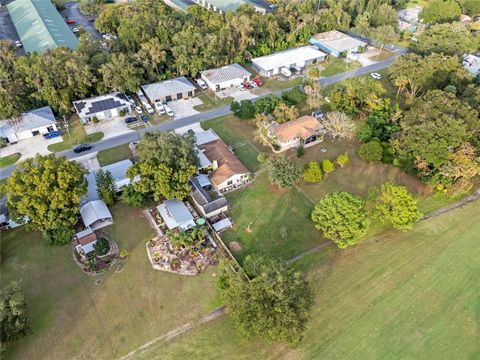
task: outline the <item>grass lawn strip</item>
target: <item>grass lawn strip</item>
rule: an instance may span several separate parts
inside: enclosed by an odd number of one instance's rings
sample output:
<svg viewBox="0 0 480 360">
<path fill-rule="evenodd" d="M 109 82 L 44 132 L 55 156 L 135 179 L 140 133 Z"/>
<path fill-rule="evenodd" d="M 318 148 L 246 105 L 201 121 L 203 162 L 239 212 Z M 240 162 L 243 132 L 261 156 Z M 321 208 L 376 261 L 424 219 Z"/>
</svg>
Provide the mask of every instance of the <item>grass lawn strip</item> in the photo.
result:
<svg viewBox="0 0 480 360">
<path fill-rule="evenodd" d="M 83 126 L 79 120 L 77 116 L 72 116 L 69 120 L 70 137 L 67 131 L 62 126 L 62 132 L 65 134 L 62 136 L 63 142 L 52 144 L 48 146 L 48 150 L 54 152 L 58 152 L 70 149 L 75 145 L 85 143 L 94 143 L 100 141 L 104 136 L 103 132 L 98 132 L 87 135 Z"/>
<path fill-rule="evenodd" d="M 193 107 L 194 110 L 201 112 L 207 111 L 216 108 L 231 104 L 232 103 L 234 99 L 232 97 L 222 98 L 217 97 L 214 93 L 208 92 L 203 92 L 205 93 L 201 93 L 198 97 L 202 102 L 202 104 L 194 106 Z"/>
<path fill-rule="evenodd" d="M 26 233 L 21 228 L 1 233 L 1 264 L 2 282 L 21 280 L 27 299 L 33 334 L 22 339 L 8 349 L 4 357 L 10 359 L 118 358 L 156 337 L 188 322 L 194 322 L 218 307 L 212 269 L 199 276 L 187 277 L 152 271 L 145 252 L 145 242 L 153 236 L 152 231 L 140 210 L 129 208 L 120 203 L 111 208 L 115 224 L 105 228 L 121 248 L 130 251 L 122 273 L 114 273 L 116 266 L 102 276 L 91 277 L 82 273 L 72 259 L 69 247 L 45 247 L 38 233 Z M 94 284 L 99 278 L 102 282 L 98 287 Z"/>
<path fill-rule="evenodd" d="M 100 151 L 97 154 L 97 158 L 101 166 L 105 166 L 114 163 L 124 160 L 129 159 L 133 161 L 133 155 L 129 147 L 129 144 L 125 144 L 112 148 Z"/>
<path fill-rule="evenodd" d="M 20 159 L 21 155 L 20 153 L 16 153 L 3 157 L 0 158 L 0 168 L 3 168 L 8 167 L 14 164 Z"/>
</svg>

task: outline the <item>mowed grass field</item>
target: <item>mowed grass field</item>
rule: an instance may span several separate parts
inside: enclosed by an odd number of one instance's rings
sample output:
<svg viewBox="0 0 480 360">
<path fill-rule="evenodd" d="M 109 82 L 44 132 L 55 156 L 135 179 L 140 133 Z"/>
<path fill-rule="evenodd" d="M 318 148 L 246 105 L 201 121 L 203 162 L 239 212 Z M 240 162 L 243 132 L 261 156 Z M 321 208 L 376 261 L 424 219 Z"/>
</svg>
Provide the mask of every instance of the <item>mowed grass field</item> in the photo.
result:
<svg viewBox="0 0 480 360">
<path fill-rule="evenodd" d="M 303 342 L 294 349 L 276 344 L 267 344 L 257 340 L 246 340 L 238 336 L 231 321 L 226 317 L 165 344 L 157 344 L 143 354 L 142 359 L 338 359 L 346 360 L 395 359 L 480 359 L 480 348 L 478 340 L 478 300 L 480 293 L 478 282 L 480 258 L 480 201 L 420 223 L 410 232 L 405 233 L 392 231 L 379 238 L 369 239 L 350 249 L 340 250 L 332 246 L 317 254 L 306 257 L 295 265 L 306 273 L 315 291 L 316 303 L 310 325 Z"/>
<path fill-rule="evenodd" d="M 121 272 L 115 273 L 116 265 L 103 275 L 94 277 L 83 274 L 72 258 L 69 246 L 55 247 L 45 247 L 39 233 L 27 233 L 20 229 L 1 233 L 1 264 L 2 284 L 12 280 L 20 280 L 26 295 L 33 333 L 9 347 L 1 359 L 117 359 L 149 341 L 183 324 L 197 320 L 218 306 L 213 269 L 202 275 L 193 277 L 184 277 L 152 270 L 145 249 L 145 242 L 153 236 L 153 232 L 140 210 L 129 208 L 119 203 L 111 209 L 115 224 L 105 228 L 117 242 L 120 248 L 129 250 L 129 256 Z M 102 282 L 98 285 L 94 284 L 97 280 Z"/>
<path fill-rule="evenodd" d="M 101 166 L 105 166 L 124 160 L 129 159 L 133 161 L 133 155 L 129 147 L 129 144 L 124 144 L 119 146 L 112 148 L 100 151 L 97 154 L 97 158 Z"/>
</svg>

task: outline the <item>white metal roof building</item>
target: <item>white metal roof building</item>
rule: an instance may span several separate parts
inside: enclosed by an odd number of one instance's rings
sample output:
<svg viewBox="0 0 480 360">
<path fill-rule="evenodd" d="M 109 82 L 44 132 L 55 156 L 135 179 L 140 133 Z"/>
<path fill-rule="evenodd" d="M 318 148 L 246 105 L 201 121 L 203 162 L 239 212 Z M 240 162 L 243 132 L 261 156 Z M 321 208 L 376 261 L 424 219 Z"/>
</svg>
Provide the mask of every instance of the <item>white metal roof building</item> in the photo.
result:
<svg viewBox="0 0 480 360">
<path fill-rule="evenodd" d="M 93 231 L 109 225 L 113 223 L 113 219 L 111 214 L 109 210 L 104 201 L 100 200 L 95 200 L 87 203 L 81 207 L 80 212 L 81 217 L 84 224 L 86 228 L 90 227 Z"/>
<path fill-rule="evenodd" d="M 183 76 L 168 80 L 145 85 L 141 86 L 143 92 L 151 103 L 154 104 L 157 102 L 167 102 L 176 100 L 184 98 L 189 98 L 194 96 L 196 88 L 186 77 Z"/>
<path fill-rule="evenodd" d="M 463 58 L 462 64 L 464 68 L 468 71 L 474 76 L 480 74 L 480 54 L 479 52 L 478 56 L 473 55 L 469 54 L 470 55 L 464 55 Z"/>
<path fill-rule="evenodd" d="M 326 57 L 326 54 L 320 51 L 314 46 L 303 46 L 296 48 L 290 49 L 274 53 L 270 55 L 260 57 L 252 59 L 252 67 L 262 76 L 270 77 L 279 74 L 281 69 L 285 68 L 289 69 L 293 67 L 295 68 L 302 69 L 306 66 L 314 63 L 324 61 Z"/>
<path fill-rule="evenodd" d="M 200 73 L 202 79 L 212 91 L 219 91 L 226 88 L 237 85 L 246 81 L 250 80 L 251 73 L 238 64 L 237 63 L 213 69 L 202 71 Z"/>
<path fill-rule="evenodd" d="M 46 106 L 41 108 L 29 111 L 24 113 L 17 119 L 12 119 L 0 121 L 0 138 L 4 138 L 8 143 L 15 143 L 23 139 L 30 138 L 36 135 L 48 133 L 48 132 L 57 130 L 55 117 L 50 106 Z"/>
<path fill-rule="evenodd" d="M 366 43 L 336 30 L 325 32 L 314 35 L 310 40 L 310 43 L 315 46 L 321 50 L 326 52 L 336 57 L 339 57 L 345 54 L 354 52 L 358 52 L 361 48 L 365 48 L 367 45 Z"/>
</svg>

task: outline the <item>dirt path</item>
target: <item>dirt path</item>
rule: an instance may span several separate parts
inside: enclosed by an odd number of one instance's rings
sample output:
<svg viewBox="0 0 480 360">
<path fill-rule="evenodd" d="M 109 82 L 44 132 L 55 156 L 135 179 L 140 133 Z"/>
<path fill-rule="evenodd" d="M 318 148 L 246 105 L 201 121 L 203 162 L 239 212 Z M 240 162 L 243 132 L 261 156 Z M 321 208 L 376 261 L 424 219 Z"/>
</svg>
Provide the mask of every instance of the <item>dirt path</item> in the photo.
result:
<svg viewBox="0 0 480 360">
<path fill-rule="evenodd" d="M 178 327 L 165 334 L 162 335 L 146 343 L 124 356 L 119 359 L 121 360 L 134 359 L 138 355 L 139 355 L 145 351 L 153 345 L 159 342 L 167 342 L 172 340 L 184 334 L 201 325 L 205 324 L 218 318 L 222 316 L 226 313 L 225 307 L 222 307 L 215 310 L 201 319 L 198 323 L 191 325 L 193 324 L 188 323 Z"/>
</svg>

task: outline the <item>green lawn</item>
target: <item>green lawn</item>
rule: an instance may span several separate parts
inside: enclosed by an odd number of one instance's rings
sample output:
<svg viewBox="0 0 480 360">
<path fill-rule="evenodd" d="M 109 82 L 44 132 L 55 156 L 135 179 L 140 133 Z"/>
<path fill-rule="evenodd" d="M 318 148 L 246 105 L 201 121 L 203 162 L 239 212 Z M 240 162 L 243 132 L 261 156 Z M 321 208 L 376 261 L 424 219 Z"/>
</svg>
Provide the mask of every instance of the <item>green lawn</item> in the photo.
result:
<svg viewBox="0 0 480 360">
<path fill-rule="evenodd" d="M 70 137 L 67 132 L 62 126 L 62 130 L 64 134 L 62 137 L 63 138 L 63 142 L 52 144 L 48 146 L 48 150 L 54 152 L 58 152 L 70 149 L 77 144 L 88 143 L 92 143 L 100 141 L 104 135 L 102 132 L 98 132 L 88 135 L 87 135 L 83 126 L 76 115 L 72 115 L 68 121 L 70 129 Z"/>
<path fill-rule="evenodd" d="M 480 212 L 480 201 L 468 206 L 418 224 L 413 231 L 405 233 L 391 231 L 380 239 L 366 241 L 350 249 L 340 250 L 332 246 L 317 254 L 306 257 L 297 266 L 307 273 L 315 292 L 316 302 L 311 322 L 304 341 L 295 348 L 290 348 L 242 339 L 237 334 L 230 320 L 225 317 L 185 335 L 167 344 L 159 344 L 143 354 L 143 359 L 211 359 L 215 358 L 230 359 L 361 359 L 365 360 L 376 359 L 478 359 L 480 355 L 478 343 L 478 265 L 480 261 L 480 224 L 477 216 Z"/>
<path fill-rule="evenodd" d="M 224 98 L 222 99 L 217 97 L 213 92 L 209 91 L 208 92 L 204 92 L 199 95 L 198 97 L 201 101 L 202 99 L 203 104 L 194 106 L 193 109 L 198 111 L 201 112 L 210 110 L 227 105 L 231 104 L 233 102 L 233 98 L 231 97 Z"/>
<path fill-rule="evenodd" d="M 152 236 L 152 231 L 140 210 L 129 208 L 119 203 L 112 210 L 115 224 L 106 229 L 118 243 L 120 248 L 129 250 L 129 256 L 122 272 L 116 274 L 113 268 L 104 275 L 93 277 L 85 275 L 73 261 L 69 246 L 57 247 L 45 247 L 38 233 L 25 233 L 22 228 L 1 233 L 1 264 L 2 284 L 14 279 L 20 279 L 26 294 L 33 333 L 11 346 L 3 358 L 8 359 L 117 359 L 156 337 L 188 322 L 194 322 L 208 313 L 218 304 L 212 269 L 205 274 L 193 277 L 184 277 L 153 270 L 147 258 L 145 244 Z M 100 285 L 94 285 L 97 280 L 103 281 Z"/>
<path fill-rule="evenodd" d="M 266 151 L 269 150 L 253 139 L 253 132 L 256 130 L 253 121 L 239 119 L 232 115 L 229 115 L 206 121 L 201 123 L 202 129 L 213 129 L 228 145 L 232 146 L 237 157 L 252 171 L 256 171 L 260 168 L 257 159 L 259 151 Z"/>
<path fill-rule="evenodd" d="M 321 77 L 326 77 L 330 76 L 347 71 L 353 70 L 354 69 L 360 67 L 360 65 L 358 62 L 354 61 L 350 63 L 346 63 L 343 58 L 337 58 L 332 56 L 328 59 L 326 63 L 320 65 L 325 69 L 320 72 Z"/>
<path fill-rule="evenodd" d="M 382 50 L 380 54 L 370 57 L 371 60 L 376 61 L 383 61 L 388 59 L 395 55 L 394 54 L 394 53 L 390 51 L 388 51 Z"/>
<path fill-rule="evenodd" d="M 271 185 L 266 174 L 262 174 L 257 177 L 252 185 L 244 190 L 240 190 L 227 194 L 230 214 L 236 223 L 234 228 L 222 234 L 222 239 L 227 243 L 238 242 L 242 250 L 234 254 L 241 260 L 247 255 L 252 253 L 276 256 L 287 259 L 313 248 L 327 241 L 315 228 L 310 219 L 310 214 L 313 208 L 312 202 L 294 188 L 282 190 L 275 186 Z M 282 239 L 281 232 L 282 227 L 286 227 L 286 236 Z"/>
<path fill-rule="evenodd" d="M 128 144 L 125 144 L 112 148 L 100 151 L 97 154 L 97 158 L 101 166 L 107 165 L 127 159 L 133 160 L 133 155 L 130 149 Z"/>
<path fill-rule="evenodd" d="M 8 167 L 14 164 L 20 159 L 21 155 L 20 153 L 16 153 L 3 157 L 0 158 L 0 168 L 3 168 Z"/>
</svg>

